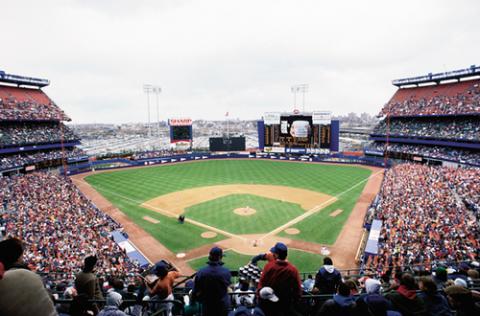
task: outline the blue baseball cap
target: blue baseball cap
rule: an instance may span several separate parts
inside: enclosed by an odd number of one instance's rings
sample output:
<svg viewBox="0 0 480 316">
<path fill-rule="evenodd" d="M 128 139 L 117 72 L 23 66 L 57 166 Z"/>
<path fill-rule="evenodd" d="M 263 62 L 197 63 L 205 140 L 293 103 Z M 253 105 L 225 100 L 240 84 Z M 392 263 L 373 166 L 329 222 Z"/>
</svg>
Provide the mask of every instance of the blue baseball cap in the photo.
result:
<svg viewBox="0 0 480 316">
<path fill-rule="evenodd" d="M 224 256 L 223 251 L 220 247 L 214 246 L 216 247 L 211 248 L 210 252 L 209 253 L 209 259 L 212 261 L 218 261 Z"/>
<path fill-rule="evenodd" d="M 281 257 L 286 257 L 288 252 L 288 248 L 287 247 L 284 243 L 278 242 L 277 242 L 274 247 L 271 248 L 270 251 L 271 252 L 276 254 Z"/>
<path fill-rule="evenodd" d="M 167 274 L 168 272 L 167 266 L 162 262 L 160 261 L 155 264 L 154 269 L 153 269 L 155 274 L 158 276 L 162 276 Z"/>
</svg>

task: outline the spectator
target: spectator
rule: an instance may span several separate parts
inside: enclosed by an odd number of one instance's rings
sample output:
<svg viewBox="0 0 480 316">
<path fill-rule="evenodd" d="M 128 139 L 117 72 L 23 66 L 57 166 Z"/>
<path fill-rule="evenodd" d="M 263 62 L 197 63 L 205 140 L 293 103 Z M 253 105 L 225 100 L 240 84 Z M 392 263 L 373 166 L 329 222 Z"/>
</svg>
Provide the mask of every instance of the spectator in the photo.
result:
<svg viewBox="0 0 480 316">
<path fill-rule="evenodd" d="M 446 269 L 443 267 L 438 267 L 435 272 L 435 275 L 433 276 L 433 280 L 435 283 L 438 289 L 443 290 L 448 279 Z"/>
<path fill-rule="evenodd" d="M 386 295 L 386 298 L 390 300 L 393 304 L 393 308 L 398 311 L 404 316 L 417 315 L 428 315 L 428 313 L 423 300 L 416 295 L 417 288 L 414 279 L 412 275 L 408 273 L 404 273 L 401 278 L 400 285 L 396 291 L 391 292 Z"/>
<path fill-rule="evenodd" d="M 223 256 L 223 250 L 218 247 L 213 247 L 210 251 L 207 266 L 199 270 L 196 275 L 192 295 L 193 299 L 199 301 L 202 305 L 202 316 L 226 316 L 230 307 L 230 299 L 227 293 L 229 287 L 231 283 L 231 276 L 230 271 L 223 266 L 222 258 Z"/>
<path fill-rule="evenodd" d="M 241 277 L 239 281 L 239 283 L 238 288 L 234 291 L 235 295 L 233 296 L 236 306 L 240 306 L 243 305 L 249 307 L 250 307 L 255 304 L 254 303 L 255 295 L 251 293 L 253 291 L 250 287 L 249 281 L 245 278 Z"/>
<path fill-rule="evenodd" d="M 420 280 L 419 285 L 421 292 L 418 296 L 425 302 L 425 305 L 429 316 L 451 316 L 453 315 L 447 302 L 446 298 L 437 292 L 437 287 L 434 281 L 429 277 L 422 277 Z"/>
<path fill-rule="evenodd" d="M 356 315 L 356 305 L 354 297 L 350 293 L 350 289 L 344 282 L 340 282 L 337 287 L 338 289 L 337 294 L 334 295 L 332 299 L 327 300 L 322 306 L 316 315 L 319 316 L 338 316 L 336 315 L 345 316 L 350 316 Z"/>
<path fill-rule="evenodd" d="M 361 316 L 401 316 L 401 314 L 397 312 L 392 310 L 391 304 L 384 296 L 380 294 L 381 288 L 381 282 L 372 278 L 370 278 L 365 281 L 365 289 L 366 293 L 361 295 L 356 301 L 357 306 L 356 309 L 356 315 Z"/>
<path fill-rule="evenodd" d="M 95 266 L 98 260 L 96 256 L 87 256 L 84 261 L 84 267 L 82 271 L 76 276 L 75 283 L 75 287 L 77 291 L 79 297 L 82 297 L 87 300 L 103 300 L 103 296 L 100 287 L 99 282 L 96 277 L 94 273 Z M 98 313 L 98 307 L 96 303 L 91 304 L 87 304 L 84 308 L 93 310 L 95 314 Z"/>
<path fill-rule="evenodd" d="M 323 262 L 324 266 L 320 269 L 316 275 L 314 289 L 314 293 L 325 294 L 335 294 L 337 290 L 338 285 L 340 284 L 342 280 L 340 272 L 334 268 L 332 259 L 328 257 L 324 257 Z"/>
<path fill-rule="evenodd" d="M 258 261 L 265 261 L 270 262 L 275 260 L 274 254 L 270 251 L 269 252 L 263 253 L 257 255 L 252 258 L 250 263 L 256 266 L 258 263 Z"/>
<path fill-rule="evenodd" d="M 313 289 L 315 282 L 315 281 L 310 273 L 307 278 L 303 283 L 302 285 L 305 292 L 306 291 L 311 292 Z"/>
<path fill-rule="evenodd" d="M 117 292 L 113 291 L 109 293 L 106 299 L 106 306 L 102 309 L 98 315 L 99 316 L 126 316 L 128 315 L 123 312 L 119 308 L 122 303 L 122 295 Z"/>
<path fill-rule="evenodd" d="M 23 250 L 22 244 L 20 240 L 11 238 L 0 242 L 0 261 L 5 271 L 0 278 L 0 310 L 2 316 L 22 316 L 41 315 L 50 316 L 57 315 L 54 305 L 39 276 L 33 272 L 20 268 L 15 268 L 16 265 L 20 264 L 22 260 Z"/>
<path fill-rule="evenodd" d="M 465 287 L 459 286 L 449 286 L 444 290 L 447 295 L 448 300 L 453 309 L 456 311 L 456 316 L 471 316 L 480 314 L 480 307 L 474 302 L 471 291 Z"/>
<path fill-rule="evenodd" d="M 260 300 L 260 306 L 267 316 L 272 315 L 278 316 L 295 314 L 295 305 L 299 300 L 301 296 L 301 280 L 297 268 L 287 261 L 288 249 L 286 245 L 280 242 L 278 242 L 270 251 L 274 254 L 275 260 L 268 263 L 264 267 L 258 286 L 259 292 L 263 287 L 268 287 L 272 288 L 275 294 L 279 299 L 277 303 L 273 304 L 269 304 L 264 300 Z M 267 309 L 263 308 L 267 305 Z"/>
<path fill-rule="evenodd" d="M 180 272 L 175 269 L 171 271 L 168 271 L 167 266 L 162 262 L 158 262 L 155 266 L 154 270 L 156 275 L 158 278 L 153 285 L 146 282 L 146 285 L 150 296 L 153 296 L 153 300 L 165 300 L 172 301 L 174 300 L 173 291 L 173 285 L 176 278 L 180 277 Z M 165 312 L 166 316 L 171 316 L 171 311 L 174 303 L 167 303 L 163 305 L 166 307 Z"/>
</svg>

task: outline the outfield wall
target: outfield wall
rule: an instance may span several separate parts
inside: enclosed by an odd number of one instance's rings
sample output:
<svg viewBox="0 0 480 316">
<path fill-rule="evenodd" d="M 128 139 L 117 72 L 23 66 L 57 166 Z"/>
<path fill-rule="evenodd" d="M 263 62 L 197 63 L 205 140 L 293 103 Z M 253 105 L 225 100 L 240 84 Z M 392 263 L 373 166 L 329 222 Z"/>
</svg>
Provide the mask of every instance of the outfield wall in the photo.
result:
<svg viewBox="0 0 480 316">
<path fill-rule="evenodd" d="M 286 161 L 293 161 L 309 163 L 332 163 L 365 165 L 377 167 L 385 167 L 384 160 L 376 157 L 352 156 L 340 154 L 305 156 L 283 156 L 272 153 L 259 153 L 255 154 L 241 153 L 226 153 L 222 154 L 204 153 L 193 153 L 191 154 L 186 154 L 136 160 L 120 159 L 114 159 L 94 161 L 76 164 L 77 165 L 68 166 L 66 175 L 72 175 L 99 170 L 107 170 L 156 165 L 177 163 L 217 159 L 262 159 Z M 121 166 L 107 167 L 102 167 L 109 164 L 121 164 Z M 62 166 L 60 169 L 61 174 L 66 174 Z M 387 167 L 391 166 L 390 162 L 387 162 Z"/>
</svg>

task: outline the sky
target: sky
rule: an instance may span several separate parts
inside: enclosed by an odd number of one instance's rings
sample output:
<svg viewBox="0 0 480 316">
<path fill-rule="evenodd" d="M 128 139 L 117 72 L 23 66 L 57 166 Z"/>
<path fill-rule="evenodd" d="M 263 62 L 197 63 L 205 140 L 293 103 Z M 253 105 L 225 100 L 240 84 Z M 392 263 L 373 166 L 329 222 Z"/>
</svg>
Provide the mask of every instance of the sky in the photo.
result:
<svg viewBox="0 0 480 316">
<path fill-rule="evenodd" d="M 227 111 L 230 119 L 258 119 L 266 112 L 289 111 L 294 110 L 294 99 L 290 87 L 296 84 L 309 84 L 305 99 L 305 110 L 325 110 L 341 115 L 351 112 L 377 114 L 397 89 L 390 84 L 393 79 L 463 68 L 480 63 L 480 0 L 357 1 L 209 0 L 194 1 L 184 0 L 0 0 L 2 27 L 0 31 L 0 69 L 10 73 L 50 79 L 52 84 L 43 90 L 77 123 L 122 123 L 147 121 L 147 97 L 142 88 L 145 83 L 162 87 L 159 97 L 160 120 L 183 117 L 198 119 L 224 119 Z M 152 121 L 157 119 L 155 97 L 150 96 Z M 297 107 L 303 109 L 302 98 L 297 96 Z"/>
</svg>

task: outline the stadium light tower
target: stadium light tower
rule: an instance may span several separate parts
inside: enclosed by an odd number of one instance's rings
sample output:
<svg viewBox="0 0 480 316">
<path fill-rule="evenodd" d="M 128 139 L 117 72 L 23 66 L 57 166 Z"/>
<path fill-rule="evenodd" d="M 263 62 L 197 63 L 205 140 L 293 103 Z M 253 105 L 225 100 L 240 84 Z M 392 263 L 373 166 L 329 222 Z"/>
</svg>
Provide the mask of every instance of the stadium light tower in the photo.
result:
<svg viewBox="0 0 480 316">
<path fill-rule="evenodd" d="M 160 131 L 159 110 L 159 95 L 162 91 L 161 87 L 149 84 L 145 84 L 143 87 L 145 93 L 147 93 L 147 98 L 148 118 L 148 129 L 149 137 L 151 137 L 151 131 L 150 110 L 150 101 L 149 97 L 150 93 L 154 93 L 156 95 L 157 125 L 157 136 L 160 136 Z"/>
<path fill-rule="evenodd" d="M 303 112 L 304 110 L 305 112 L 305 93 L 308 92 L 308 88 L 309 88 L 308 84 L 299 84 L 291 86 L 291 92 L 293 93 L 294 97 L 294 108 L 296 109 L 297 104 L 296 103 L 296 97 L 297 93 L 301 92 L 303 96 L 302 101 Z"/>
<path fill-rule="evenodd" d="M 149 84 L 144 84 L 143 87 L 144 92 L 147 94 L 147 103 L 148 121 L 148 136 L 151 137 L 150 111 L 150 100 L 149 96 L 152 91 L 153 86 Z"/>
<path fill-rule="evenodd" d="M 159 138 L 160 134 L 160 128 L 159 111 L 159 95 L 162 91 L 161 87 L 159 86 L 152 86 L 152 91 L 156 96 L 156 103 L 157 121 L 157 135 Z"/>
</svg>

